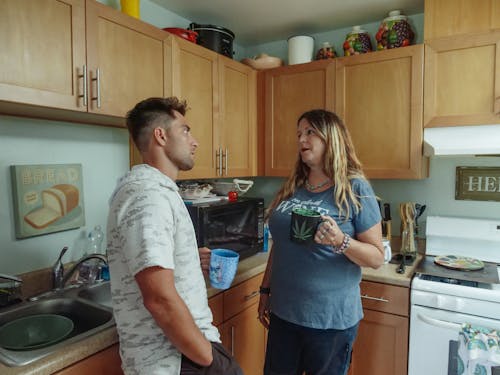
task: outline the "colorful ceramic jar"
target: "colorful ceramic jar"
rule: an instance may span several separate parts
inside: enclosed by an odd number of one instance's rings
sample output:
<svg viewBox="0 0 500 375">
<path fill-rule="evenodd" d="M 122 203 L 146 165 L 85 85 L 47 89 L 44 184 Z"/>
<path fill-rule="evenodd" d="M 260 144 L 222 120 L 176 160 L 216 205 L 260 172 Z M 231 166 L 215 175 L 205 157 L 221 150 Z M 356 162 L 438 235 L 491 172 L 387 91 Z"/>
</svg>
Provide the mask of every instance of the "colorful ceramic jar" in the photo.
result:
<svg viewBox="0 0 500 375">
<path fill-rule="evenodd" d="M 389 13 L 389 17 L 385 18 L 381 24 L 375 38 L 377 42 L 377 50 L 389 49 L 407 46 L 413 43 L 414 33 L 410 25 L 407 20 L 407 17 L 401 14 L 400 10 L 395 10 L 390 12 Z"/>
<path fill-rule="evenodd" d="M 347 34 L 343 47 L 345 56 L 355 55 L 370 52 L 372 48 L 370 37 L 366 31 L 362 30 L 360 26 L 353 26 L 352 31 Z"/>
<path fill-rule="evenodd" d="M 322 47 L 317 51 L 316 58 L 314 59 L 319 60 L 324 59 L 335 58 L 336 56 L 335 50 L 333 46 L 328 42 L 323 42 Z"/>
</svg>

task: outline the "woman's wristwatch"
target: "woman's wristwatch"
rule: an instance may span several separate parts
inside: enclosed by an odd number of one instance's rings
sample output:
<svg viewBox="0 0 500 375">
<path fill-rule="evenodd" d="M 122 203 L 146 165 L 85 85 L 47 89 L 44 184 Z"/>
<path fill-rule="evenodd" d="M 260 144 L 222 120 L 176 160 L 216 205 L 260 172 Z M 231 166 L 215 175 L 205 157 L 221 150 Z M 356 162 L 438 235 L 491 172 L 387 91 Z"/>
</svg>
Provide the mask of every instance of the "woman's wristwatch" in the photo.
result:
<svg viewBox="0 0 500 375">
<path fill-rule="evenodd" d="M 269 295 L 271 291 L 270 287 L 266 287 L 260 286 L 259 291 L 260 294 L 264 294 Z"/>
</svg>

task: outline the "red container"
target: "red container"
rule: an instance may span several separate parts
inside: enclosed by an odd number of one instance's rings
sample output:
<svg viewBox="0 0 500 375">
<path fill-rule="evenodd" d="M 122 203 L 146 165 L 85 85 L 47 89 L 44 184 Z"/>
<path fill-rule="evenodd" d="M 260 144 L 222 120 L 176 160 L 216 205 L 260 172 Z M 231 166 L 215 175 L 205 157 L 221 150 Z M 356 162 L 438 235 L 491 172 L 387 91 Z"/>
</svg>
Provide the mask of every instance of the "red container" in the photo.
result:
<svg viewBox="0 0 500 375">
<path fill-rule="evenodd" d="M 196 43 L 198 33 L 194 31 L 180 28 L 163 28 L 163 30 L 178 36 L 191 42 Z"/>
</svg>

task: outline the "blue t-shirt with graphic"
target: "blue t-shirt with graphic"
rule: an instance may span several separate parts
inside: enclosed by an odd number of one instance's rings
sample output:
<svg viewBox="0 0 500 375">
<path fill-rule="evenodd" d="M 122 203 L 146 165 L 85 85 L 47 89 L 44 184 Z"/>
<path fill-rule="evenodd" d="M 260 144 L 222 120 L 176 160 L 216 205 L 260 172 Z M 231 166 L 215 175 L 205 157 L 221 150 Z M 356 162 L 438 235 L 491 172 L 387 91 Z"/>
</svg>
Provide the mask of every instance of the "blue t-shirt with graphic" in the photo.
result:
<svg viewBox="0 0 500 375">
<path fill-rule="evenodd" d="M 347 221 L 344 216 L 340 217 L 338 209 L 334 201 L 333 188 L 317 193 L 301 188 L 290 198 L 281 202 L 270 215 L 269 226 L 273 241 L 273 262 L 270 287 L 272 291 L 270 311 L 282 319 L 302 326 L 319 329 L 346 329 L 358 323 L 363 317 L 359 285 L 361 278 L 361 268 L 342 254 L 335 254 L 330 247 L 314 243 L 305 245 L 295 243 L 290 240 L 290 225 L 292 208 L 299 207 L 311 209 L 334 218 L 342 231 L 356 238 L 356 234 L 366 231 L 382 219 L 375 195 L 368 181 L 361 179 L 355 179 L 351 182 L 354 193 L 359 197 L 362 207 L 357 214 L 352 204 Z"/>
</svg>

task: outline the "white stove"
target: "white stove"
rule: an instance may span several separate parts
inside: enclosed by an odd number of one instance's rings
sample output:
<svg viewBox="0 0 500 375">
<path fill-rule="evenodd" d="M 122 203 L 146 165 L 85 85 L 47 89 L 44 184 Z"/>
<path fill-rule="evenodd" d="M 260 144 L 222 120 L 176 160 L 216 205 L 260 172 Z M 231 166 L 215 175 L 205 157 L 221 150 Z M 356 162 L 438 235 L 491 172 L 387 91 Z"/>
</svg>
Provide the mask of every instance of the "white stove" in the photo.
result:
<svg viewBox="0 0 500 375">
<path fill-rule="evenodd" d="M 458 336 L 462 323 L 469 323 L 487 328 L 500 330 L 500 248 L 500 221 L 475 219 L 429 216 L 427 220 L 426 237 L 426 257 L 419 267 L 411 285 L 410 339 L 408 375 L 457 375 L 457 358 Z M 434 264 L 434 256 L 446 256 L 453 255 L 478 259 L 485 263 L 484 269 L 476 271 L 451 270 Z M 500 374 L 500 367 L 492 369 L 492 374 Z"/>
</svg>

